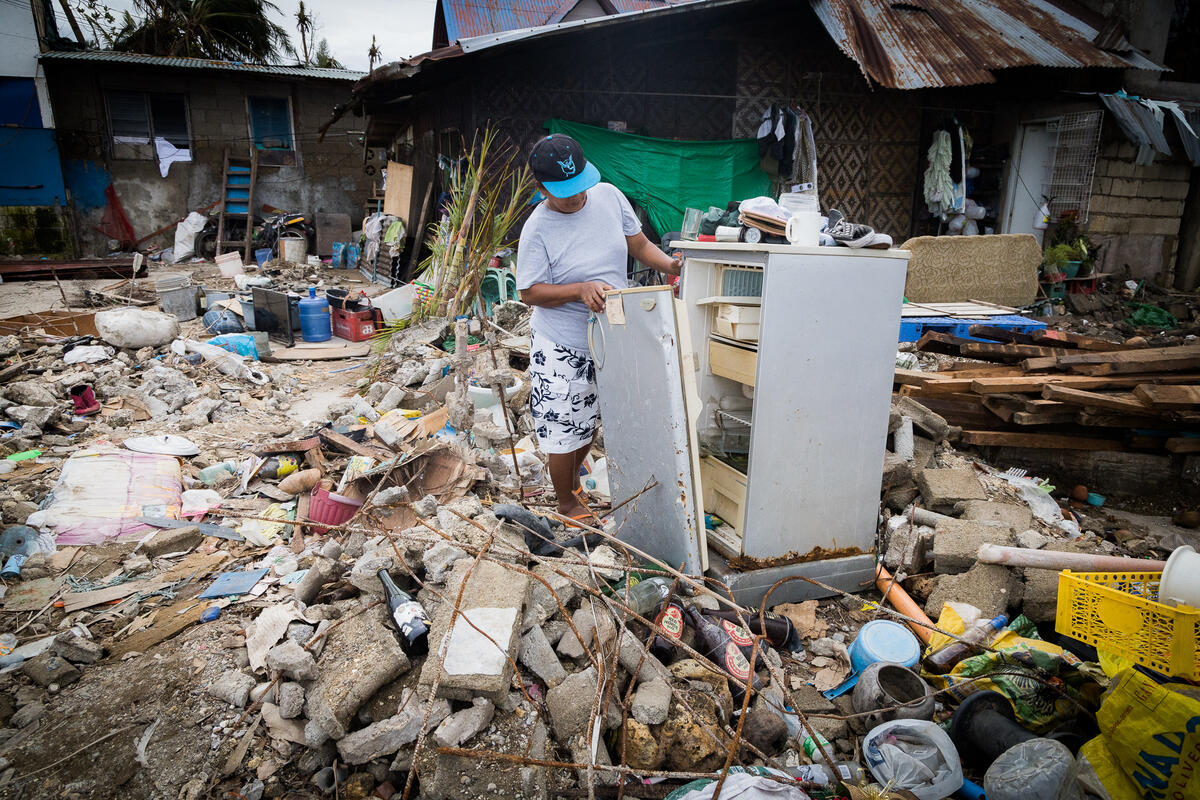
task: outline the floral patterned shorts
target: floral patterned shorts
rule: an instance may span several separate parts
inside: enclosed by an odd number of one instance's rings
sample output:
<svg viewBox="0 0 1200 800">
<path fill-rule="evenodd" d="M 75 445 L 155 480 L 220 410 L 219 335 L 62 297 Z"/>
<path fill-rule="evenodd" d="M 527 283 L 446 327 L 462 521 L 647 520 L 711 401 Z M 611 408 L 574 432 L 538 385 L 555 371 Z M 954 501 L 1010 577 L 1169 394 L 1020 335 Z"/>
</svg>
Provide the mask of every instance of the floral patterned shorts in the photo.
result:
<svg viewBox="0 0 1200 800">
<path fill-rule="evenodd" d="M 530 402 L 536 436 L 543 453 L 558 454 L 574 452 L 592 441 L 599 413 L 595 366 L 588 352 L 555 343 L 534 331 L 531 344 L 529 375 L 531 382 Z"/>
</svg>

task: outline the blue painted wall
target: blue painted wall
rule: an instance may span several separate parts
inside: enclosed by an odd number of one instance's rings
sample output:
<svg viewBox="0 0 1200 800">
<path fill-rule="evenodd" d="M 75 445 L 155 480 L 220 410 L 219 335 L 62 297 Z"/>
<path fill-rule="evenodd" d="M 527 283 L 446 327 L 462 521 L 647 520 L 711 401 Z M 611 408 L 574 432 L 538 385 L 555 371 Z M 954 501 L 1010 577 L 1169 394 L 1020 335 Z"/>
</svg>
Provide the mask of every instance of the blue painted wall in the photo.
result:
<svg viewBox="0 0 1200 800">
<path fill-rule="evenodd" d="M 65 205 L 66 199 L 55 130 L 43 128 L 33 79 L 5 78 L 0 80 L 0 126 L 0 149 L 0 206 L 44 206 Z"/>
</svg>

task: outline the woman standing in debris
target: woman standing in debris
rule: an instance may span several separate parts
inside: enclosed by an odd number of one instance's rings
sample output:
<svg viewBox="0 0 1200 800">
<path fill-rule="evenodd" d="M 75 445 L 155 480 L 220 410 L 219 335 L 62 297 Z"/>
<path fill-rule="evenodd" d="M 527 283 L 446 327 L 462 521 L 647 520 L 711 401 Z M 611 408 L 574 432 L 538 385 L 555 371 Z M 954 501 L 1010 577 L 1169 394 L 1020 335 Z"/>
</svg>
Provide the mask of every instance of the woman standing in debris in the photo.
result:
<svg viewBox="0 0 1200 800">
<path fill-rule="evenodd" d="M 679 275 L 682 260 L 668 256 L 647 239 L 627 199 L 612 185 L 600 182 L 599 170 L 586 160 L 580 144 L 567 135 L 555 134 L 539 140 L 530 153 L 529 166 L 544 199 L 531 214 L 522 231 L 517 256 L 517 281 L 522 301 L 533 307 L 530 361 L 531 407 L 540 448 L 549 455 L 549 469 L 560 513 L 579 521 L 593 517 L 583 502 L 578 474 L 593 440 L 598 413 L 595 367 L 588 351 L 587 334 L 589 312 L 603 313 L 606 290 L 627 287 L 627 256 L 668 275 Z"/>
</svg>

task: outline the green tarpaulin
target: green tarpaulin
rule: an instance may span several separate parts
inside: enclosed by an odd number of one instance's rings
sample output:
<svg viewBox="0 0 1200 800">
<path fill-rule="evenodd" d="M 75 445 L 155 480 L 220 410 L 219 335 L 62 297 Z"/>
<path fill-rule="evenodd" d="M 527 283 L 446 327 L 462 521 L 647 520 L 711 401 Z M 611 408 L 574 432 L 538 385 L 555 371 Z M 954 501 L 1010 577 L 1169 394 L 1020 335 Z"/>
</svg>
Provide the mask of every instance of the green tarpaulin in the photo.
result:
<svg viewBox="0 0 1200 800">
<path fill-rule="evenodd" d="M 604 181 L 611 183 L 648 211 L 651 223 L 660 234 L 680 230 L 685 208 L 705 210 L 710 206 L 725 207 L 728 202 L 766 194 L 769 188 L 769 176 L 760 169 L 757 142 L 753 139 L 710 141 L 677 141 L 640 136 L 552 118 L 545 124 L 550 132 L 570 135 L 580 143 L 588 160 L 596 165 Z"/>
</svg>

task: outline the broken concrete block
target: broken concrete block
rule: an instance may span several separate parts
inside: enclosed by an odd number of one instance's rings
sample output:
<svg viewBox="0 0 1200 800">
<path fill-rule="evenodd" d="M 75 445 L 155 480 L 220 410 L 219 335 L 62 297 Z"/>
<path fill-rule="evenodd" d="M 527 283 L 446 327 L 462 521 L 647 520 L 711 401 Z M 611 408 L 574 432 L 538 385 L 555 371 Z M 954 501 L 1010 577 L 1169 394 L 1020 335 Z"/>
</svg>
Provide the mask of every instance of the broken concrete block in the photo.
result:
<svg viewBox="0 0 1200 800">
<path fill-rule="evenodd" d="M 229 670 L 223 674 L 207 688 L 207 693 L 212 696 L 239 708 L 245 707 L 249 699 L 251 690 L 255 687 L 255 678 L 237 670 Z"/>
<path fill-rule="evenodd" d="M 443 603 L 434 614 L 429 636 L 430 652 L 440 652 L 445 640 L 446 651 L 439 679 L 437 659 L 426 659 L 420 678 L 420 686 L 431 686 L 437 678 L 439 696 L 470 701 L 476 696 L 483 696 L 498 702 L 507 691 L 519 642 L 519 626 L 529 592 L 529 577 L 496 562 L 461 559 L 453 564 L 447 586 L 463 585 L 459 615 L 454 614 L 450 603 Z"/>
<path fill-rule="evenodd" d="M 312 680 L 318 677 L 318 672 L 315 661 L 311 653 L 305 650 L 294 641 L 289 639 L 269 650 L 266 656 L 267 667 L 273 670 L 278 671 L 291 680 Z"/>
<path fill-rule="evenodd" d="M 934 529 L 920 525 L 912 526 L 906 521 L 894 529 L 889 525 L 890 533 L 884 555 L 884 564 L 891 573 L 915 574 L 924 571 L 928 563 L 929 552 L 932 547 L 935 534 Z"/>
<path fill-rule="evenodd" d="M 42 687 L 46 687 L 52 684 L 56 684 L 61 688 L 76 682 L 80 676 L 80 671 L 69 662 L 61 657 L 50 652 L 45 652 L 25 662 L 22 669 L 26 676 Z"/>
<path fill-rule="evenodd" d="M 400 407 L 404 401 L 407 393 L 403 388 L 393 385 L 386 389 L 386 392 L 376 406 L 377 411 L 382 414 Z"/>
<path fill-rule="evenodd" d="M 60 404 L 60 398 L 42 381 L 27 380 L 9 383 L 2 388 L 3 397 L 14 405 L 54 407 Z"/>
<path fill-rule="evenodd" d="M 386 606 L 380 605 L 360 614 L 351 613 L 325 638 L 326 644 L 318 662 L 318 677 L 308 688 L 305 706 L 307 717 L 318 725 L 328 737 L 339 739 L 345 735 L 358 709 L 381 687 L 408 670 L 410 662 L 398 643 L 389 623 Z"/>
<path fill-rule="evenodd" d="M 533 569 L 534 574 L 544 579 L 546 584 L 535 578 L 531 583 L 531 592 L 530 599 L 522 625 L 523 630 L 527 630 L 536 625 L 541 625 L 560 612 L 559 603 L 565 608 L 579 592 L 577 581 L 590 586 L 592 582 L 587 565 L 556 564 L 558 565 L 538 564 Z"/>
<path fill-rule="evenodd" d="M 673 693 L 669 684 L 660 680 L 651 680 L 639 685 L 633 697 L 631 708 L 631 713 L 637 721 L 647 725 L 656 725 L 665 722 Z"/>
<path fill-rule="evenodd" d="M 624 749 L 624 754 L 626 761 L 630 767 L 636 770 L 658 770 L 662 765 L 665 754 L 650 728 L 634 719 L 627 719 L 623 727 Z"/>
<path fill-rule="evenodd" d="M 94 640 L 88 639 L 71 630 L 56 637 L 52 647 L 53 651 L 69 661 L 76 663 L 92 664 L 103 658 L 104 650 L 103 646 Z"/>
<path fill-rule="evenodd" d="M 882 480 L 882 486 L 894 486 L 904 484 L 910 481 L 913 475 L 912 463 L 907 459 L 889 452 L 885 453 Z"/>
<path fill-rule="evenodd" d="M 573 736 L 570 742 L 571 758 L 574 763 L 589 764 L 596 766 L 612 766 L 612 760 L 604 741 L 598 738 L 589 742 L 585 735 L 581 734 Z M 619 783 L 619 775 L 613 771 L 593 768 L 589 778 L 589 770 L 585 768 L 579 768 L 576 772 L 581 785 L 587 785 L 614 786 Z"/>
<path fill-rule="evenodd" d="M 1000 565 L 976 564 L 964 573 L 940 576 L 925 606 L 926 613 L 936 621 L 941 613 L 944 604 L 951 601 L 965 603 L 979 608 L 985 618 L 1007 613 L 1021 602 L 1023 591 L 1022 584 L 1013 571 Z"/>
<path fill-rule="evenodd" d="M 996 522 L 1018 530 L 1024 530 L 1030 528 L 1033 524 L 1033 516 L 1029 507 L 1023 504 L 994 501 L 967 500 L 955 505 L 960 517 L 965 520 Z"/>
<path fill-rule="evenodd" d="M 186 527 L 162 529 L 157 531 L 151 539 L 141 546 L 141 552 L 150 558 L 155 558 L 168 553 L 176 553 L 189 551 L 203 542 L 204 538 L 196 525 Z"/>
<path fill-rule="evenodd" d="M 916 480 L 924 499 L 924 507 L 934 511 L 948 511 L 953 509 L 956 503 L 968 500 L 987 500 L 987 496 L 973 469 L 964 467 L 953 469 L 925 469 L 917 472 Z"/>
<path fill-rule="evenodd" d="M 427 549 L 422 556 L 426 579 L 435 583 L 442 583 L 451 567 L 455 562 L 468 556 L 466 552 L 444 540 L 440 540 Z"/>
<path fill-rule="evenodd" d="M 281 717 L 288 719 L 299 717 L 303 711 L 305 693 L 302 685 L 294 682 L 284 682 L 278 686 L 278 695 L 277 704 L 279 708 Z"/>
<path fill-rule="evenodd" d="M 48 407 L 21 405 L 16 405 L 5 408 L 5 414 L 12 419 L 22 423 L 22 431 L 27 425 L 37 429 L 33 436 L 41 436 L 41 429 L 46 427 L 51 421 L 59 416 L 60 409 L 53 407 Z"/>
<path fill-rule="evenodd" d="M 485 729 L 493 718 L 495 707 L 492 702 L 484 698 L 475 698 L 471 707 L 451 714 L 439 724 L 433 735 L 438 745 L 444 747 L 458 747 Z"/>
<path fill-rule="evenodd" d="M 667 681 L 670 677 L 670 672 L 657 657 L 647 651 L 645 645 L 629 629 L 624 629 L 621 634 L 618 658 L 621 665 L 633 674 L 635 683 L 657 680 Z"/>
<path fill-rule="evenodd" d="M 519 661 L 545 683 L 547 687 L 552 688 L 562 682 L 567 675 L 544 632 L 540 626 L 535 626 L 522 635 L 518 657 Z"/>
<path fill-rule="evenodd" d="M 1047 622 L 1055 620 L 1057 613 L 1057 600 L 1059 580 L 1059 570 L 1024 568 L 1024 591 L 1022 599 L 1022 613 L 1034 622 Z M 1061 541 L 1049 541 L 1045 546 L 1046 550 L 1058 552 L 1081 553 L 1093 553 L 1093 548 L 1084 543 Z"/>
<path fill-rule="evenodd" d="M 477 800 L 484 797 L 507 798 L 526 800 L 548 800 L 547 782 L 552 770 L 491 759 L 438 754 L 436 747 L 426 746 L 414 759 L 412 766 L 421 777 L 421 797 L 427 800 Z M 497 747 L 501 752 L 537 760 L 548 758 L 546 725 L 539 721 L 529 725 L 507 725 L 498 735 L 501 744 Z M 502 722 L 498 719 L 494 722 L 499 727 Z"/>
<path fill-rule="evenodd" d="M 546 702 L 555 739 L 565 743 L 585 729 L 590 718 L 598 684 L 597 672 L 593 666 L 587 669 L 570 675 L 561 683 L 547 692 Z"/>
<path fill-rule="evenodd" d="M 979 547 L 984 544 L 991 544 L 1009 546 L 1015 544 L 1015 531 L 1006 526 L 983 522 L 950 519 L 939 522 L 935 529 L 933 543 L 933 559 L 935 572 L 946 574 L 962 573 L 976 563 Z"/>
<path fill-rule="evenodd" d="M 608 609 L 601 603 L 596 603 L 586 598 L 581 605 L 572 615 L 573 630 L 569 628 L 558 643 L 557 650 L 563 656 L 574 659 L 582 658 L 585 653 L 585 644 L 587 650 L 593 649 L 597 642 L 602 646 L 611 642 L 616 633 L 616 626 Z"/>
<path fill-rule="evenodd" d="M 357 559 L 347 577 L 350 583 L 360 590 L 364 594 L 378 598 L 383 596 L 383 588 L 378 574 L 379 570 L 391 570 L 395 562 L 393 556 L 382 554 L 378 551 L 369 551 Z"/>
<path fill-rule="evenodd" d="M 298 744 L 306 744 L 307 740 L 306 725 L 302 719 L 287 719 L 282 716 L 279 707 L 271 703 L 264 703 L 261 708 L 263 720 L 267 725 L 269 734 L 274 738 L 281 739 Z"/>
<path fill-rule="evenodd" d="M 1021 532 L 1016 535 L 1016 542 L 1019 547 L 1030 549 L 1039 549 L 1054 541 L 1049 537 L 1034 530 L 1030 529 Z"/>
<path fill-rule="evenodd" d="M 439 698 L 435 701 L 426 720 L 426 706 L 411 689 L 404 689 L 397 714 L 349 734 L 338 741 L 337 746 L 344 761 L 350 764 L 357 764 L 394 753 L 407 744 L 416 740 L 422 729 L 422 721 L 426 733 L 434 729 L 451 714 L 451 708 L 445 699 Z"/>
</svg>

